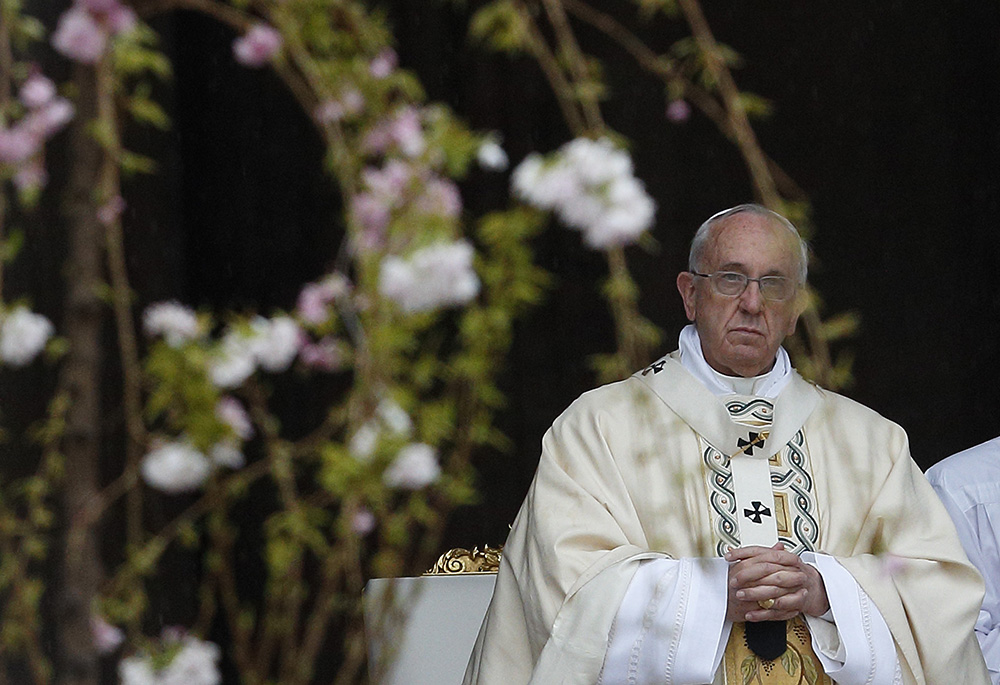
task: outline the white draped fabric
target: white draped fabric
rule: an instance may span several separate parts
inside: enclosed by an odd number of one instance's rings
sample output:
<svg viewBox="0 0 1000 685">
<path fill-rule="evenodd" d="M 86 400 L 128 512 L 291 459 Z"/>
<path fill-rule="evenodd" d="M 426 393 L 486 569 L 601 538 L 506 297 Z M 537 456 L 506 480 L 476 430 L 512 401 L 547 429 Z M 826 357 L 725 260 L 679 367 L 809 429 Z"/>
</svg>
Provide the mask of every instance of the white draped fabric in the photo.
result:
<svg viewBox="0 0 1000 685">
<path fill-rule="evenodd" d="M 620 676 L 602 682 L 660 683 L 664 672 L 673 673 L 667 681 L 681 685 L 713 682 L 732 626 L 725 618 L 727 595 L 727 563 L 719 557 L 694 566 L 690 572 L 679 572 L 678 567 L 691 567 L 690 559 L 644 561 L 630 583 L 614 623 L 603 674 Z M 822 574 L 836 621 L 805 617 L 811 631 L 813 648 L 827 673 L 842 685 L 892 685 L 901 677 L 891 634 L 880 614 L 851 576 L 832 557 L 805 552 L 802 557 Z M 787 353 L 780 347 L 774 367 L 767 373 L 752 379 L 726 377 L 710 367 L 704 358 L 697 330 L 690 324 L 680 334 L 680 363 L 718 398 L 749 392 L 770 399 L 776 398 L 792 378 Z M 665 622 L 672 625 L 676 646 L 646 638 L 657 626 Z"/>
<path fill-rule="evenodd" d="M 719 682 L 715 668 L 719 645 L 725 641 L 724 601 L 717 585 L 724 569 L 718 560 L 720 535 L 726 534 L 719 503 L 705 483 L 709 456 L 735 454 L 747 437 L 747 426 L 735 423 L 724 404 L 687 370 L 676 351 L 627 380 L 586 393 L 559 417 L 544 438 L 538 470 L 506 544 L 494 595 L 464 681 L 486 685 L 623 683 L 647 664 L 663 663 L 657 683 Z M 899 427 L 850 400 L 807 383 L 791 370 L 774 402 L 767 442 L 808 460 L 808 472 L 802 472 L 817 508 L 804 512 L 800 531 L 818 553 L 813 561 L 831 586 L 832 620 L 845 633 L 839 637 L 828 620 L 811 628 L 841 682 L 865 682 L 854 675 L 865 670 L 883 683 L 893 661 L 856 654 L 875 651 L 878 616 L 889 629 L 902 683 L 987 683 L 987 677 L 972 629 L 982 597 L 982 583 L 962 552 L 947 515 L 909 455 L 905 434 Z M 847 635 L 844 626 L 857 611 L 871 619 L 858 634 Z M 650 601 L 626 599 L 629 592 L 644 593 L 652 586 Z M 611 658 L 626 665 L 624 674 L 612 673 Z M 631 613 L 622 620 L 623 601 Z"/>
<path fill-rule="evenodd" d="M 983 576 L 986 586 L 985 596 L 975 629 L 990 673 L 992 685 L 1000 685 L 1000 437 L 951 456 L 931 467 L 926 474 L 955 522 L 959 537 L 969 558 Z"/>
</svg>

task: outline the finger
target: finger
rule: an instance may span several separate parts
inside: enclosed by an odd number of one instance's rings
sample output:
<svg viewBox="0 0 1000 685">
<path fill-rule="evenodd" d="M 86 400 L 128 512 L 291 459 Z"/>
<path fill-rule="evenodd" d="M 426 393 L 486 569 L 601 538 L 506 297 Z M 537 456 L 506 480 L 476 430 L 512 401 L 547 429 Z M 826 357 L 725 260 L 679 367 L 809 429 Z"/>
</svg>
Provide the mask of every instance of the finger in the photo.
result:
<svg viewBox="0 0 1000 685">
<path fill-rule="evenodd" d="M 768 583 L 775 584 L 785 587 L 796 587 L 805 584 L 808 580 L 808 575 L 800 568 L 767 563 L 751 564 L 745 563 L 732 569 L 729 575 L 731 587 L 744 587 Z"/>
<path fill-rule="evenodd" d="M 738 561 L 751 558 L 763 554 L 767 553 L 775 549 L 761 546 L 752 545 L 744 547 L 734 548 L 726 552 L 724 556 L 728 561 Z"/>
<path fill-rule="evenodd" d="M 746 615 L 746 620 L 751 621 L 776 620 L 786 620 L 802 612 L 807 593 L 804 589 L 798 592 L 770 597 L 775 601 L 767 610 L 755 602 L 756 606 L 752 606 Z"/>
<path fill-rule="evenodd" d="M 771 573 L 761 574 L 738 574 L 733 577 L 731 587 L 739 589 L 747 589 L 762 586 L 771 586 L 783 588 L 785 592 L 792 592 L 809 585 L 809 576 L 799 571 L 792 571 L 780 569 Z"/>
</svg>

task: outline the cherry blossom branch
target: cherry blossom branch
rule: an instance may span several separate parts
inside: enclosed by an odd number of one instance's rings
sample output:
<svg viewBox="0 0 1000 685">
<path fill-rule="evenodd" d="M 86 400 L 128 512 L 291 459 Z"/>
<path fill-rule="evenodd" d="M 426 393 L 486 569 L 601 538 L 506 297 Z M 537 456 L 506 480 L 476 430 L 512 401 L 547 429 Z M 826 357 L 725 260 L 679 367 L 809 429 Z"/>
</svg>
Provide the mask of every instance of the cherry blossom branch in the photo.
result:
<svg viewBox="0 0 1000 685">
<path fill-rule="evenodd" d="M 705 58 L 706 67 L 717 84 L 729 118 L 729 126 L 748 166 L 758 197 L 764 205 L 781 213 L 784 204 L 770 175 L 767 162 L 741 103 L 739 90 L 722 57 L 721 52 L 703 12 L 698 0 L 677 0 L 679 5 Z"/>
<path fill-rule="evenodd" d="M 577 135 L 583 135 L 587 128 L 584 116 L 577 110 L 578 100 L 556 57 L 550 49 L 530 11 L 521 0 L 515 0 L 514 5 L 521 19 L 521 23 L 526 32 L 525 39 L 529 49 L 536 59 L 551 87 L 568 126 Z"/>
<path fill-rule="evenodd" d="M 108 60 L 103 60 L 97 70 L 98 127 L 107 133 L 97 193 L 100 219 L 105 225 L 105 247 L 111 283 L 112 301 L 119 346 L 119 357 L 123 373 L 123 405 L 126 430 L 126 473 L 135 473 L 148 440 L 142 413 L 142 374 L 134 321 L 131 308 L 132 298 L 125 258 L 121 219 L 119 166 L 122 152 L 115 100 L 115 74 Z M 129 487 L 126 498 L 126 536 L 129 546 L 136 546 L 142 542 L 142 488 Z"/>
<path fill-rule="evenodd" d="M 587 72 L 586 61 L 568 21 L 561 0 L 541 0 L 560 46 L 559 53 L 565 55 L 576 82 L 576 98 L 581 106 L 587 128 L 590 132 L 597 134 L 604 132 L 606 128 L 597 98 L 587 94 L 585 84 L 590 81 L 590 76 Z"/>
</svg>

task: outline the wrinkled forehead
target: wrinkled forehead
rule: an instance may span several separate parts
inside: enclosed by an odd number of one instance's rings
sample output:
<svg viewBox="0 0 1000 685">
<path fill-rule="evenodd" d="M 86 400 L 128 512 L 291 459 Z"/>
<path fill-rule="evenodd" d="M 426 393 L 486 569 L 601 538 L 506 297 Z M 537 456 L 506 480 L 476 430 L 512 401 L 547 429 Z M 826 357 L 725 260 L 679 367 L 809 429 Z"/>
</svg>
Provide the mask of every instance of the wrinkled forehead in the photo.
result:
<svg viewBox="0 0 1000 685">
<path fill-rule="evenodd" d="M 704 256 L 708 266 L 713 269 L 736 267 L 766 273 L 793 276 L 798 272 L 799 260 L 798 238 L 779 222 L 769 217 L 748 213 L 742 213 L 727 217 L 712 225 Z"/>
</svg>

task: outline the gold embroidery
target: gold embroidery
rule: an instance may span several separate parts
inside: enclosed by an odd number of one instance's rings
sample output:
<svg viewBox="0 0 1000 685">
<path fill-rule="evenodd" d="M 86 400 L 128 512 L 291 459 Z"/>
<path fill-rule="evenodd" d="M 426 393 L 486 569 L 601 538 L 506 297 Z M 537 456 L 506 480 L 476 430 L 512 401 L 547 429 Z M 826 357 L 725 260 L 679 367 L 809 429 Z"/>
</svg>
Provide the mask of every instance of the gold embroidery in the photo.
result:
<svg viewBox="0 0 1000 685">
<path fill-rule="evenodd" d="M 774 492 L 775 519 L 779 536 L 783 536 L 787 537 L 791 535 L 791 528 L 789 524 L 788 497 L 786 493 L 780 492 Z"/>
<path fill-rule="evenodd" d="M 745 623 L 734 624 L 723 658 L 723 667 L 726 685 L 833 685 L 833 681 L 823 672 L 821 664 L 812 649 L 810 635 L 800 615 L 786 622 L 786 632 L 787 650 L 782 656 L 767 662 L 750 651 L 745 639 Z"/>
</svg>

